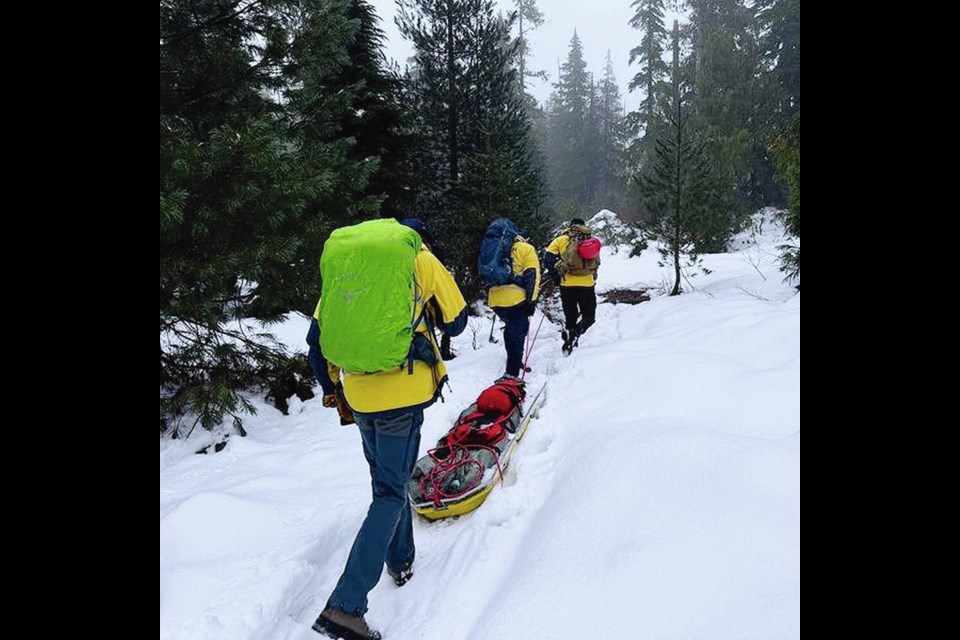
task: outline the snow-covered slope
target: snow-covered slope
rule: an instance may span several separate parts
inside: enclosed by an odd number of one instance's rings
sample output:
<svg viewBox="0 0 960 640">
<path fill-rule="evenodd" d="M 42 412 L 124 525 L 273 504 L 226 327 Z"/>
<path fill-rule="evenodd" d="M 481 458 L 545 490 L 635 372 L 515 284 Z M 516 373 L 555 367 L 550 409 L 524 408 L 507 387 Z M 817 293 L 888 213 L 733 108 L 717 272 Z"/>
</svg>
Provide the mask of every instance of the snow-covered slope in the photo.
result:
<svg viewBox="0 0 960 640">
<path fill-rule="evenodd" d="M 586 221 L 592 232 L 606 245 L 613 245 L 627 243 L 633 240 L 637 235 L 637 229 L 624 222 L 617 214 L 604 208 Z"/>
<path fill-rule="evenodd" d="M 549 377 L 549 400 L 519 448 L 506 480 L 477 512 L 455 520 L 415 524 L 418 550 L 415 579 L 399 590 L 386 578 L 372 592 L 368 621 L 389 639 L 797 638 L 800 632 L 800 295 L 783 283 L 774 263 L 780 230 L 770 221 L 737 241 L 737 252 L 703 257 L 712 274 L 689 280 L 697 289 L 675 299 L 655 295 L 667 276 L 653 247 L 637 259 L 605 247 L 598 288 L 653 287 L 654 300 L 637 306 L 600 304 L 597 322 L 570 358 L 561 357 L 557 330 L 544 321 L 531 360 L 533 385 Z M 338 425 L 336 412 L 293 399 L 288 418 L 262 403 L 259 417 L 248 419 L 248 438 L 232 438 L 220 454 L 193 455 L 207 437 L 160 442 L 160 639 L 316 638 L 309 626 L 335 584 L 369 500 L 369 481 L 356 430 Z M 487 342 L 491 321 L 475 319 L 471 330 L 453 341 L 460 357 L 449 363 L 453 392 L 426 413 L 423 451 L 445 432 L 460 409 L 504 370 L 503 345 Z M 306 333 L 306 320 L 292 319 L 281 335 Z"/>
</svg>

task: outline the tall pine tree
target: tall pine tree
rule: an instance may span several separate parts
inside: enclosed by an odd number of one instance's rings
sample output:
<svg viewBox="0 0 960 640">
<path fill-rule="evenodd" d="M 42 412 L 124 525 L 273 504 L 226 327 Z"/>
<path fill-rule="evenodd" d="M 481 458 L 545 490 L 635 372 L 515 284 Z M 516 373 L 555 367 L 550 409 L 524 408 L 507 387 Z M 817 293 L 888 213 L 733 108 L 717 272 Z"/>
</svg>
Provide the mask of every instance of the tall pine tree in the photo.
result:
<svg viewBox="0 0 960 640">
<path fill-rule="evenodd" d="M 795 113 L 800 111 L 800 0 L 757 0 L 753 8 L 762 33 L 760 41 L 761 51 L 766 68 L 773 77 L 779 91 L 777 98 L 771 110 L 776 117 L 776 126 L 783 127 Z"/>
<path fill-rule="evenodd" d="M 628 24 L 641 32 L 640 43 L 630 51 L 629 63 L 639 65 L 638 71 L 629 82 L 629 91 L 642 90 L 643 97 L 637 110 L 626 116 L 625 127 L 629 133 L 630 142 L 625 154 L 627 173 L 637 176 L 650 170 L 657 133 L 654 128 L 660 122 L 659 105 L 662 96 L 666 90 L 665 79 L 668 74 L 668 67 L 663 58 L 668 35 L 664 20 L 665 0 L 635 0 L 631 5 L 636 11 Z M 639 209 L 641 220 L 646 220 L 647 216 L 641 195 L 635 191 L 637 181 L 631 181 L 630 197 L 640 203 Z"/>
<path fill-rule="evenodd" d="M 697 127 L 705 132 L 711 154 L 721 162 L 722 177 L 737 197 L 737 214 L 742 223 L 752 208 L 765 204 L 777 198 L 782 191 L 773 180 L 773 167 L 764 130 L 766 91 L 759 81 L 761 64 L 757 21 L 744 0 L 687 0 L 691 20 L 689 28 L 692 53 L 690 60 L 696 97 L 693 104 Z"/>
<path fill-rule="evenodd" d="M 518 34 L 516 47 L 518 63 L 518 74 L 521 85 L 521 89 L 525 94 L 528 84 L 528 79 L 537 79 L 546 80 L 547 76 L 545 71 L 532 71 L 527 68 L 527 60 L 530 56 L 530 48 L 528 38 L 529 33 L 543 25 L 545 21 L 542 13 L 538 7 L 536 0 L 513 0 L 516 16 L 515 20 L 517 25 Z"/>
<path fill-rule="evenodd" d="M 603 76 L 598 86 L 596 99 L 597 107 L 598 145 L 596 158 L 597 168 L 597 192 L 593 204 L 594 208 L 605 207 L 617 211 L 622 211 L 626 205 L 626 189 L 624 180 L 625 124 L 623 105 L 614 71 L 612 57 L 608 49 Z"/>
<path fill-rule="evenodd" d="M 552 208 L 556 215 L 571 208 L 582 209 L 593 199 L 594 185 L 592 179 L 593 168 L 589 159 L 593 156 L 591 145 L 594 139 L 591 130 L 592 76 L 587 70 L 581 41 L 575 30 L 570 43 L 567 59 L 560 68 L 560 73 L 548 111 L 548 122 L 549 138 L 547 150 L 553 204 Z"/>
<path fill-rule="evenodd" d="M 657 129 L 659 133 L 655 148 L 655 155 L 651 170 L 641 178 L 641 189 L 646 198 L 652 218 L 647 229 L 659 240 L 661 254 L 674 268 L 674 282 L 669 295 L 678 295 L 682 290 L 681 284 L 684 264 L 692 266 L 698 262 L 697 249 L 705 230 L 710 230 L 729 207 L 723 197 L 723 187 L 718 181 L 701 136 L 695 131 L 690 106 L 691 91 L 681 63 L 679 26 L 675 20 L 672 37 L 673 56 L 669 91 L 664 97 L 661 107 L 662 124 Z"/>
<path fill-rule="evenodd" d="M 769 93 L 767 114 L 769 123 L 768 132 L 773 139 L 771 146 L 777 165 L 779 179 L 788 189 L 788 208 L 785 218 L 788 231 L 798 239 L 800 235 L 800 0 L 758 0 L 754 8 L 762 29 L 761 48 Z M 782 249 L 782 267 L 789 279 L 798 279 L 800 274 L 800 250 L 798 246 L 784 245 Z"/>
<path fill-rule="evenodd" d="M 796 238 L 800 239 L 800 113 L 797 112 L 787 129 L 774 141 L 773 148 L 779 171 L 780 178 L 787 184 L 789 196 L 788 208 L 784 216 L 787 231 Z M 789 244 L 781 245 L 781 268 L 787 275 L 788 280 L 800 279 L 800 247 Z"/>
<path fill-rule="evenodd" d="M 330 86 L 332 93 L 344 89 L 353 94 L 352 108 L 346 111 L 339 133 L 354 140 L 348 156 L 358 161 L 368 158 L 379 158 L 376 169 L 370 177 L 364 193 L 383 199 L 382 207 L 389 211 L 401 210 L 408 205 L 409 193 L 413 179 L 408 151 L 413 146 L 414 134 L 403 132 L 404 122 L 401 106 L 401 80 L 395 71 L 387 66 L 383 51 L 385 34 L 380 25 L 380 20 L 371 4 L 365 0 L 348 0 L 347 15 L 355 31 L 346 48 L 348 62 L 341 70 L 339 80 L 341 87 Z"/>
<path fill-rule="evenodd" d="M 622 210 L 627 200 L 624 179 L 624 148 L 626 136 L 622 102 L 609 51 L 603 72 L 598 83 L 587 68 L 581 41 L 575 31 L 566 61 L 561 67 L 559 79 L 547 107 L 545 133 L 545 147 L 551 192 L 547 208 L 556 220 L 573 215 L 582 216 L 601 207 Z"/>
<path fill-rule="evenodd" d="M 664 20 L 664 12 L 665 0 L 636 0 L 630 5 L 637 10 L 629 22 L 630 26 L 642 32 L 641 43 L 630 51 L 629 64 L 639 64 L 639 69 L 629 83 L 630 91 L 640 88 L 645 92 L 638 110 L 638 120 L 644 137 L 650 140 L 654 138 L 652 130 L 658 116 L 657 99 L 663 88 L 663 81 L 668 73 L 668 68 L 663 56 L 668 35 Z"/>
<path fill-rule="evenodd" d="M 444 248 L 450 266 L 467 296 L 480 295 L 480 285 L 476 275 L 475 258 L 484 227 L 497 215 L 503 215 L 532 230 L 539 227 L 539 207 L 543 197 L 542 180 L 532 152 L 530 126 L 517 67 L 517 41 L 511 39 L 511 21 L 498 15 L 491 0 L 401 0 L 398 24 L 402 34 L 413 42 L 415 53 L 412 67 L 408 72 L 408 92 L 419 113 L 417 123 L 420 128 L 416 153 L 419 174 L 416 213 L 425 218 Z"/>
<path fill-rule="evenodd" d="M 366 192 L 368 179 L 378 166 L 377 155 L 358 157 L 352 153 L 362 135 L 342 132 L 363 89 L 360 82 L 345 85 L 343 80 L 359 21 L 350 19 L 345 0 L 267 0 L 253 4 L 212 0 L 161 0 L 160 9 L 160 284 L 161 426 L 215 426 L 227 414 L 239 428 L 241 413 L 252 408 L 240 392 L 258 385 L 276 390 L 290 382 L 295 362 L 269 335 L 242 320 L 273 321 L 292 308 L 310 312 L 318 294 L 316 268 L 321 240 L 333 227 L 375 208 L 377 199 Z"/>
</svg>

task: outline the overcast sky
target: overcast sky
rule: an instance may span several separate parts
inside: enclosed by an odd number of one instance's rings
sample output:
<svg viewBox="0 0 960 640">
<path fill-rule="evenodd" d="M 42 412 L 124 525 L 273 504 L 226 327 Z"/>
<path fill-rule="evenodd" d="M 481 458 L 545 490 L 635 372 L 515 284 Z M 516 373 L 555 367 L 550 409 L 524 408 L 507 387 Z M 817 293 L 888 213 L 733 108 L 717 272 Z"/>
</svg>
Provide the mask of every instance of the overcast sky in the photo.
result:
<svg viewBox="0 0 960 640">
<path fill-rule="evenodd" d="M 630 93 L 626 90 L 629 80 L 637 71 L 636 65 L 628 66 L 629 50 L 638 44 L 641 33 L 627 25 L 634 12 L 630 5 L 633 0 L 538 0 L 538 6 L 546 19 L 544 25 L 528 35 L 533 56 L 528 68 L 535 70 L 546 70 L 549 75 L 549 82 L 538 82 L 529 89 L 536 99 L 542 103 L 549 97 L 558 74 L 558 59 L 561 64 L 565 61 L 569 48 L 569 44 L 575 29 L 581 39 L 588 68 L 598 79 L 602 77 L 607 51 L 611 53 L 615 73 L 627 111 L 636 110 L 641 98 L 639 91 Z M 386 56 L 396 60 L 402 68 L 405 62 L 412 54 L 412 46 L 401 37 L 394 22 L 396 11 L 395 0 L 369 0 L 376 8 L 387 36 Z M 511 0 L 497 0 L 497 5 L 505 11 L 514 7 Z M 667 18 L 669 27 L 674 17 L 671 13 Z"/>
</svg>

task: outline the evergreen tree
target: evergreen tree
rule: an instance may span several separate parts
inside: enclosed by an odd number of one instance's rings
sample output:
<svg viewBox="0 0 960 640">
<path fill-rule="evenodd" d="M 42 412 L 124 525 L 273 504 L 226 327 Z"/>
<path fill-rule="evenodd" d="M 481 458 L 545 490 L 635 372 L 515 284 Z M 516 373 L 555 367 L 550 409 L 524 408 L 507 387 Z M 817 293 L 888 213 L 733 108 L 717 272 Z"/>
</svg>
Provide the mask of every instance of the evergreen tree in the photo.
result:
<svg viewBox="0 0 960 640">
<path fill-rule="evenodd" d="M 754 8 L 762 30 L 761 47 L 769 95 L 767 105 L 768 130 L 773 138 L 771 146 L 777 166 L 779 179 L 788 188 L 788 208 L 785 218 L 787 229 L 795 238 L 800 236 L 800 0 L 758 0 Z M 789 280 L 799 278 L 800 270 L 800 249 L 791 245 L 782 246 L 781 265 Z"/>
<path fill-rule="evenodd" d="M 781 127 L 796 113 L 800 111 L 800 0 L 758 0 L 753 7 L 762 33 L 760 47 L 764 62 L 780 90 L 777 101 L 772 105 L 772 112 L 776 115 L 777 126 Z"/>
<path fill-rule="evenodd" d="M 513 0 L 516 11 L 516 22 L 518 29 L 518 34 L 516 46 L 518 65 L 518 75 L 521 86 L 521 90 L 524 94 L 528 85 L 527 79 L 535 79 L 547 80 L 546 71 L 530 71 L 527 67 L 527 60 L 530 54 L 530 49 L 527 34 L 543 25 L 544 21 L 543 14 L 537 6 L 536 0 Z M 536 104 L 530 96 L 531 106 Z"/>
<path fill-rule="evenodd" d="M 542 180 L 533 153 L 529 121 L 517 69 L 517 41 L 511 39 L 512 20 L 497 15 L 491 0 L 401 0 L 398 24 L 404 36 L 413 41 L 415 52 L 413 67 L 408 71 L 409 93 L 418 110 L 418 169 L 421 173 L 416 201 L 422 208 L 417 213 L 425 218 L 445 247 L 449 266 L 468 297 L 480 294 L 475 260 L 482 232 L 493 216 L 486 203 L 497 202 L 499 210 L 522 226 L 538 227 L 539 206 L 543 198 Z"/>
<path fill-rule="evenodd" d="M 675 278 L 670 295 L 678 295 L 681 291 L 681 280 L 685 254 L 691 266 L 698 263 L 698 247 L 705 232 L 709 233 L 718 218 L 723 219 L 730 205 L 723 200 L 724 188 L 718 180 L 702 139 L 694 130 L 689 104 L 691 91 L 681 66 L 679 26 L 675 20 L 672 39 L 673 56 L 669 93 L 663 97 L 661 113 L 663 124 L 657 128 L 660 135 L 656 142 L 654 159 L 650 172 L 641 177 L 641 188 L 652 216 L 648 229 L 661 243 L 661 254 L 673 265 Z"/>
<path fill-rule="evenodd" d="M 635 7 L 636 12 L 629 22 L 630 26 L 640 30 L 643 34 L 639 45 L 630 51 L 629 64 L 639 63 L 638 73 L 630 80 L 629 87 L 630 91 L 639 88 L 644 89 L 644 97 L 638 109 L 638 120 L 642 128 L 644 138 L 653 140 L 652 130 L 657 118 L 657 96 L 661 92 L 663 80 L 668 74 L 667 64 L 663 59 L 665 44 L 668 36 L 664 20 L 664 10 L 665 0 L 635 0 L 630 6 Z"/>
<path fill-rule="evenodd" d="M 598 137 L 597 160 L 597 195 L 593 203 L 594 208 L 604 207 L 620 211 L 626 203 L 626 189 L 624 181 L 623 157 L 625 152 L 625 124 L 623 110 L 623 104 L 614 72 L 611 54 L 608 49 L 603 77 L 598 87 L 597 98 L 597 116 Z"/>
<path fill-rule="evenodd" d="M 492 12 L 492 3 L 486 0 L 398 0 L 399 11 L 396 21 L 402 35 L 413 43 L 414 49 L 414 69 L 409 77 L 421 99 L 425 129 L 422 133 L 435 138 L 442 131 L 444 155 L 433 169 L 445 171 L 447 183 L 452 184 L 458 180 L 461 148 L 462 122 L 461 111 L 466 103 L 467 84 L 465 57 L 472 47 L 470 33 L 474 12 L 484 9 Z"/>
<path fill-rule="evenodd" d="M 344 68 L 362 20 L 350 20 L 344 0 L 265 0 L 254 4 L 212 0 L 162 0 L 160 6 L 160 257 L 161 426 L 179 426 L 185 420 L 210 428 L 229 414 L 240 429 L 240 413 L 253 409 L 238 391 L 255 386 L 277 387 L 296 374 L 292 359 L 267 333 L 242 325 L 243 318 L 269 322 L 292 309 L 310 312 L 319 293 L 316 271 L 322 240 L 333 227 L 374 210 L 377 198 L 365 197 L 368 178 L 378 165 L 378 156 L 352 156 L 363 135 L 342 133 L 364 88 L 361 81 L 344 85 Z"/>
<path fill-rule="evenodd" d="M 619 209 L 626 204 L 624 153 L 626 134 L 622 103 L 609 52 L 601 79 L 597 83 L 587 69 L 580 40 L 575 31 L 566 62 L 560 67 L 560 78 L 548 104 L 544 129 L 545 148 L 552 192 L 547 208 L 555 219 L 567 216 L 571 210 L 583 216 L 585 211 L 604 207 Z"/>
<path fill-rule="evenodd" d="M 692 54 L 690 62 L 695 94 L 693 105 L 698 128 L 706 133 L 710 154 L 717 158 L 722 168 L 721 177 L 737 196 L 737 218 L 743 223 L 751 208 L 777 199 L 782 190 L 773 181 L 773 165 L 769 154 L 764 125 L 767 97 L 763 84 L 759 82 L 761 61 L 757 21 L 743 0 L 688 0 Z"/>
<path fill-rule="evenodd" d="M 594 196 L 591 162 L 593 135 L 591 130 L 592 76 L 588 73 L 581 42 L 575 30 L 570 46 L 566 62 L 562 65 L 549 110 L 549 140 L 547 152 L 550 169 L 554 211 L 564 210 L 572 205 L 584 209 Z"/>
<path fill-rule="evenodd" d="M 635 0 L 631 6 L 635 8 L 635 13 L 629 22 L 630 26 L 641 31 L 640 43 L 630 51 L 629 64 L 639 64 L 639 69 L 629 83 L 629 91 L 641 89 L 644 95 L 638 109 L 627 116 L 624 125 L 630 136 L 631 141 L 625 153 L 626 173 L 635 177 L 649 170 L 657 137 L 656 126 L 659 122 L 659 102 L 666 89 L 664 80 L 669 72 L 663 57 L 668 35 L 664 20 L 665 0 Z M 634 179 L 631 183 L 630 198 L 640 202 L 640 213 L 642 221 L 648 217 L 644 209 L 642 195 L 635 191 L 638 181 Z"/>
<path fill-rule="evenodd" d="M 789 192 L 788 210 L 785 215 L 786 230 L 795 237 L 800 239 L 800 113 L 797 112 L 786 131 L 775 140 L 773 147 L 781 179 L 787 184 Z M 787 273 L 787 280 L 799 279 L 800 274 L 800 247 L 784 244 L 781 248 L 781 269 Z"/>
<path fill-rule="evenodd" d="M 401 81 L 395 71 L 387 67 L 383 51 L 385 35 L 373 7 L 365 0 L 348 0 L 347 17 L 354 26 L 355 32 L 346 47 L 348 62 L 341 70 L 339 81 L 341 87 L 330 86 L 331 93 L 345 89 L 353 94 L 352 108 L 347 110 L 340 128 L 340 135 L 354 139 L 349 154 L 350 158 L 359 161 L 369 158 L 379 158 L 377 169 L 370 177 L 365 193 L 383 199 L 382 206 L 391 211 L 401 210 L 407 206 L 412 179 L 408 150 L 414 145 L 414 132 L 403 132 L 403 114 L 401 108 Z"/>
</svg>

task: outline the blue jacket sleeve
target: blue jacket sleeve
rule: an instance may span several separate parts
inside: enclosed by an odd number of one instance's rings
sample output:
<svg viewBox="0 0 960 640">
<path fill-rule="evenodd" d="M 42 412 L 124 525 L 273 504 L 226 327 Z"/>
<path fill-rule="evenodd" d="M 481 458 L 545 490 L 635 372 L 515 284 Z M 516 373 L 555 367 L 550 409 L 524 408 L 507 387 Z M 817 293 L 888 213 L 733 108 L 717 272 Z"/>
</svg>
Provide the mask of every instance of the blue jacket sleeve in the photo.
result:
<svg viewBox="0 0 960 640">
<path fill-rule="evenodd" d="M 311 322 L 306 339 L 309 348 L 308 359 L 311 368 L 323 391 L 324 395 L 329 395 L 335 393 L 335 385 L 328 375 L 327 362 L 321 351 L 319 341 L 320 331 L 318 323 L 315 318 L 311 318 Z"/>
<path fill-rule="evenodd" d="M 555 269 L 558 255 L 550 252 L 546 252 L 544 256 L 544 270 L 546 275 L 550 277 L 554 276 L 556 273 Z"/>
<path fill-rule="evenodd" d="M 438 325 L 443 332 L 451 336 L 456 336 L 461 334 L 466 327 L 468 314 L 467 313 L 467 307 L 464 307 L 453 321 L 446 323 L 442 321 L 442 314 L 439 315 Z"/>
<path fill-rule="evenodd" d="M 536 270 L 532 268 L 524 270 L 520 275 L 514 277 L 514 283 L 524 289 L 526 294 L 526 302 L 531 302 L 534 298 L 534 292 L 536 284 Z"/>
</svg>

